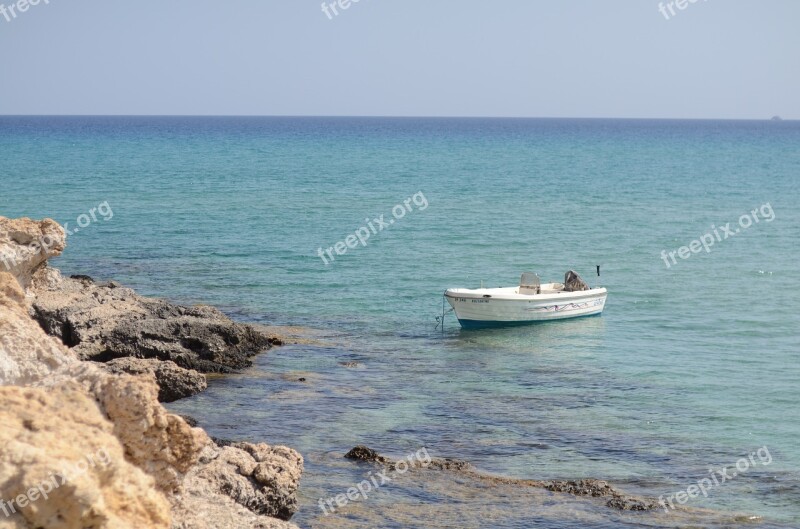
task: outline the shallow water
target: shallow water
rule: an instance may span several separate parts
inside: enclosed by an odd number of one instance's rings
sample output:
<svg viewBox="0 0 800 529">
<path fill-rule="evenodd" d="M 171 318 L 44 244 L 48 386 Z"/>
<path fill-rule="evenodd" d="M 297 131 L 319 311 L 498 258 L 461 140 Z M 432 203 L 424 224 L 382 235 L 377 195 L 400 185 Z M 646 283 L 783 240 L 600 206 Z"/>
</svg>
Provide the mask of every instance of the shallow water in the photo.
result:
<svg viewBox="0 0 800 529">
<path fill-rule="evenodd" d="M 0 215 L 56 218 L 71 223 L 105 200 L 114 213 L 108 221 L 100 217 L 69 237 L 69 249 L 54 263 L 66 272 L 116 279 L 149 294 L 217 305 L 236 319 L 265 323 L 303 325 L 324 330 L 326 345 L 302 344 L 272 350 L 245 374 L 213 380 L 207 392 L 171 406 L 196 417 L 213 435 L 286 444 L 300 449 L 307 458 L 298 523 L 323 524 L 316 500 L 343 492 L 362 478 L 363 469 L 338 457 L 358 443 L 398 457 L 426 446 L 432 456 L 467 459 L 484 472 L 535 479 L 598 477 L 628 492 L 653 496 L 672 494 L 766 446 L 772 463 L 760 463 L 688 504 L 692 507 L 762 516 L 770 524 L 789 527 L 800 525 L 800 461 L 798 401 L 798 262 L 800 123 L 681 121 L 241 118 L 0 118 Z M 433 515 L 445 528 L 462 514 L 468 527 L 619 527 L 624 523 L 669 526 L 676 519 L 614 514 L 600 504 L 532 493 L 491 498 L 491 493 L 464 487 L 446 497 L 449 477 L 434 476 L 430 485 L 397 484 L 353 508 L 355 518 L 337 521 L 344 528 L 359 521 L 398 527 L 432 526 Z M 450 314 L 443 332 L 434 329 L 445 287 L 513 285 L 523 270 L 539 271 L 544 280 L 559 280 L 569 267 L 610 290 L 604 316 L 503 330 L 461 331 Z M 316 249 L 327 248 L 419 191 L 427 202 L 326 266 Z M 769 202 L 773 215 L 668 268 L 660 256 Z M 531 494 L 551 508 L 521 509 Z M 710 514 L 701 524 L 727 523 Z M 358 361 L 356 369 L 338 363 Z"/>
</svg>

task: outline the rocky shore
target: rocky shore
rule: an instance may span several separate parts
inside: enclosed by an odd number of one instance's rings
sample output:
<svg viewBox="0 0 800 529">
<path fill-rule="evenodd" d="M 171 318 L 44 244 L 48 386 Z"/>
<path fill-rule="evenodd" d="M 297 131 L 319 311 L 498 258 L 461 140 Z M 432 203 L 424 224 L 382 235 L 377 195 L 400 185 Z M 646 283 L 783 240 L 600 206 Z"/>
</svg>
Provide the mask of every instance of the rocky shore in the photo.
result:
<svg viewBox="0 0 800 529">
<path fill-rule="evenodd" d="M 110 528 L 296 528 L 288 521 L 297 509 L 297 489 L 303 469 L 303 458 L 293 448 L 246 443 L 217 444 L 200 428 L 190 426 L 184 419 L 167 411 L 159 402 L 183 398 L 206 388 L 205 373 L 222 373 L 247 367 L 252 356 L 280 343 L 279 338 L 251 326 L 234 323 L 213 307 L 184 307 L 140 296 L 115 282 L 98 283 L 85 276 L 66 278 L 46 263 L 65 249 L 65 232 L 54 220 L 0 219 L 0 425 L 0 529 L 105 527 Z"/>
</svg>

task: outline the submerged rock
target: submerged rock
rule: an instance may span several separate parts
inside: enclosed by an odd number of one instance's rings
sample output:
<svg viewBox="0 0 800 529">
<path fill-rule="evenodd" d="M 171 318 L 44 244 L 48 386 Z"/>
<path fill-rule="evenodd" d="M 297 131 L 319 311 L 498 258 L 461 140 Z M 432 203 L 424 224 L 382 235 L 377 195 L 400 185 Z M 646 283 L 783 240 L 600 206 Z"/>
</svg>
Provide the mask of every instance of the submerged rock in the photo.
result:
<svg viewBox="0 0 800 529">
<path fill-rule="evenodd" d="M 484 474 L 477 471 L 468 461 L 448 458 L 432 458 L 424 464 L 415 465 L 430 469 L 458 473 L 488 484 L 541 488 L 552 492 L 599 498 L 608 497 L 607 506 L 618 510 L 637 511 L 645 511 L 657 509 L 659 505 L 655 499 L 627 495 L 613 488 L 608 482 L 595 479 L 546 481 L 500 477 Z M 345 457 L 352 459 L 386 464 L 393 470 L 397 463 L 362 444 L 350 450 Z"/>
<path fill-rule="evenodd" d="M 645 498 L 627 495 L 618 491 L 612 487 L 605 481 L 594 479 L 583 479 L 585 480 L 565 481 L 555 481 L 547 482 L 544 486 L 545 489 L 556 492 L 562 492 L 580 496 L 603 497 L 611 497 L 606 504 L 606 506 L 620 510 L 641 511 L 656 509 L 660 506 L 655 499 Z"/>
<path fill-rule="evenodd" d="M 593 479 L 583 479 L 585 480 L 557 481 L 552 481 L 544 483 L 544 488 L 551 491 L 567 493 L 580 496 L 585 496 L 600 497 L 613 495 L 617 492 L 605 481 Z"/>
<path fill-rule="evenodd" d="M 467 461 L 449 458 L 442 459 L 432 459 L 427 468 L 431 468 L 439 470 L 456 471 L 465 471 L 473 469 L 472 465 Z"/>
</svg>

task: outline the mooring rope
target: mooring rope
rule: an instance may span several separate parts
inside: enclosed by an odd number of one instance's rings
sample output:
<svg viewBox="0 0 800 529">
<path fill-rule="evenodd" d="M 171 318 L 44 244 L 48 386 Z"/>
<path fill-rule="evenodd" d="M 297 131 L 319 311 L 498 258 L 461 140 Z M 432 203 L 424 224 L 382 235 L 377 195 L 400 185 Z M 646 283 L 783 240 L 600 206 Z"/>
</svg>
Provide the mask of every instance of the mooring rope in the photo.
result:
<svg viewBox="0 0 800 529">
<path fill-rule="evenodd" d="M 442 315 L 436 317 L 437 324 L 434 330 L 438 329 L 440 324 L 442 328 L 442 332 L 444 332 L 444 322 L 446 314 L 455 310 L 451 307 L 450 311 L 445 311 L 445 300 L 446 296 L 443 292 L 442 299 Z"/>
</svg>

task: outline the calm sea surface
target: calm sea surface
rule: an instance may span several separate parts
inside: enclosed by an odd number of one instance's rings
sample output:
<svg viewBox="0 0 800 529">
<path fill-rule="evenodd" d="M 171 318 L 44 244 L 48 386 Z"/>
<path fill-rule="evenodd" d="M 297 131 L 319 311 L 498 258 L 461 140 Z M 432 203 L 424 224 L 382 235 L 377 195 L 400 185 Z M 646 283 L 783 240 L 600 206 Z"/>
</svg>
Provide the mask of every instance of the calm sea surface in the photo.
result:
<svg viewBox="0 0 800 529">
<path fill-rule="evenodd" d="M 341 454 L 360 443 L 399 458 L 426 446 L 431 456 L 464 458 L 486 473 L 525 478 L 602 478 L 629 492 L 654 496 L 673 494 L 763 448 L 743 472 L 686 505 L 764 518 L 759 522 L 702 517 L 694 526 L 800 527 L 800 122 L 325 118 L 0 118 L 0 216 L 52 217 L 72 230 L 67 251 L 53 263 L 65 272 L 117 279 L 148 295 L 216 305 L 237 320 L 316 328 L 318 343 L 286 346 L 259 357 L 252 371 L 212 381 L 209 391 L 170 407 L 196 417 L 215 436 L 290 445 L 307 456 L 297 523 L 307 527 L 569 527 L 676 526 L 668 514 L 617 514 L 596 503 L 525 491 L 482 490 L 432 473 L 400 476 L 338 515 L 324 517 L 317 500 L 343 493 L 374 468 L 341 461 Z M 559 281 L 570 267 L 610 292 L 604 316 L 507 330 L 461 331 L 450 313 L 443 331 L 434 329 L 445 287 L 513 286 L 523 271 L 537 271 L 546 281 Z M 378 233 L 326 264 L 319 254 L 371 222 Z M 714 230 L 724 239 L 667 267 L 660 252 L 674 252 Z"/>
</svg>

